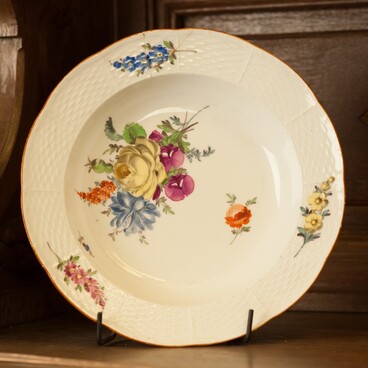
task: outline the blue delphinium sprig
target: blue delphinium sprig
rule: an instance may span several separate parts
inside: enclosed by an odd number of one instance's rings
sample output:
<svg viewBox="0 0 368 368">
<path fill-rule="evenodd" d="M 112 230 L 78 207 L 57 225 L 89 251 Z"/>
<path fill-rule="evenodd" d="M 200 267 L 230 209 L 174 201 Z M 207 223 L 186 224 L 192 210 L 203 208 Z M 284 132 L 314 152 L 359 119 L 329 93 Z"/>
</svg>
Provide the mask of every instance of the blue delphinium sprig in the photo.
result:
<svg viewBox="0 0 368 368">
<path fill-rule="evenodd" d="M 170 41 L 163 41 L 163 45 L 159 44 L 153 46 L 149 43 L 144 43 L 142 47 L 144 51 L 134 56 L 127 56 L 111 62 L 111 64 L 114 68 L 123 72 L 135 72 L 137 76 L 143 75 L 146 70 L 153 69 L 158 72 L 162 69 L 162 65 L 167 62 L 170 62 L 170 64 L 174 65 L 177 58 L 176 53 L 185 51 L 190 52 L 197 52 L 194 50 L 180 50 L 175 48 L 174 44 Z"/>
</svg>

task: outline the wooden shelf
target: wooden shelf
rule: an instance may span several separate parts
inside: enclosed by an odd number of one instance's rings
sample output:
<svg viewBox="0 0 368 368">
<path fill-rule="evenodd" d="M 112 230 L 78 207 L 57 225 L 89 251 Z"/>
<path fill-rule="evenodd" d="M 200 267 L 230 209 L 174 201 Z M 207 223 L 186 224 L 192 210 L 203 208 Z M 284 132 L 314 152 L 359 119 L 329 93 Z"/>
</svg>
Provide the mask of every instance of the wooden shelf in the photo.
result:
<svg viewBox="0 0 368 368">
<path fill-rule="evenodd" d="M 344 313 L 287 312 L 273 320 L 255 332 L 250 344 L 243 346 L 224 344 L 214 346 L 181 348 L 162 348 L 145 345 L 118 337 L 106 346 L 97 347 L 95 341 L 95 324 L 79 314 L 73 313 L 37 322 L 0 329 L 0 366 L 25 367 L 43 366 L 52 367 L 56 366 L 69 367 L 129 367 L 133 368 L 144 367 L 158 367 L 162 368 L 185 367 L 217 368 L 250 367 L 317 368 L 368 367 L 368 314 Z"/>
</svg>

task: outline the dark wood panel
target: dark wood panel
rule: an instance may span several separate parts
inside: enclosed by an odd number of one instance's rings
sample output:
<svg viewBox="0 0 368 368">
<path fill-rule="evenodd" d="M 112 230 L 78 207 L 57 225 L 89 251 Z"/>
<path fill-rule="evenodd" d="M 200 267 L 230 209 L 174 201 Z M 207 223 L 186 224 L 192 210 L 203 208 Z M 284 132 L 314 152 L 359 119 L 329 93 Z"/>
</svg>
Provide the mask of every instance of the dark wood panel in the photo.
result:
<svg viewBox="0 0 368 368">
<path fill-rule="evenodd" d="M 18 35 L 18 28 L 16 19 L 13 6 L 12 5 L 11 0 L 0 0 L 0 37 L 13 37 Z"/>
<path fill-rule="evenodd" d="M 202 16 L 206 16 L 214 14 L 224 14 L 229 13 L 233 14 L 259 11 L 266 12 L 273 12 L 278 10 L 285 11 L 291 10 L 296 11 L 299 9 L 304 10 L 310 10 L 339 8 L 344 9 L 363 6 L 367 4 L 367 0 L 294 0 L 292 1 L 274 0 L 184 0 L 146 0 L 151 4 L 155 6 L 148 7 L 149 11 L 148 15 L 149 21 L 155 28 L 179 28 L 183 27 L 187 18 L 198 15 Z"/>
<path fill-rule="evenodd" d="M 273 35 L 324 32 L 357 31 L 368 30 L 368 7 L 358 7 L 360 8 L 318 9 L 290 10 L 280 11 L 275 10 L 271 12 L 250 11 L 243 13 L 229 13 L 205 15 L 189 15 L 184 17 L 183 22 L 183 26 L 189 28 L 208 28 L 238 35 L 248 36 L 257 35 Z"/>
<path fill-rule="evenodd" d="M 309 290 L 292 309 L 297 310 L 340 311 L 347 311 L 368 312 L 368 206 L 351 206 L 346 208 L 343 224 L 340 234 L 334 248 L 329 257 L 322 271 L 316 281 Z"/>
<path fill-rule="evenodd" d="M 19 199 L 20 195 L 20 166 L 23 147 L 31 125 L 51 91 L 70 69 L 85 58 L 105 47 L 113 41 L 113 1 L 102 2 L 97 0 L 86 2 L 82 0 L 14 0 L 13 4 L 16 12 L 19 33 L 22 38 L 25 57 L 24 107 L 18 106 L 14 114 L 21 115 L 20 126 L 12 154 L 0 182 L 0 324 L 18 323 L 23 321 L 36 319 L 64 311 L 70 307 L 53 287 L 37 261 L 26 239 L 21 219 Z"/>
</svg>

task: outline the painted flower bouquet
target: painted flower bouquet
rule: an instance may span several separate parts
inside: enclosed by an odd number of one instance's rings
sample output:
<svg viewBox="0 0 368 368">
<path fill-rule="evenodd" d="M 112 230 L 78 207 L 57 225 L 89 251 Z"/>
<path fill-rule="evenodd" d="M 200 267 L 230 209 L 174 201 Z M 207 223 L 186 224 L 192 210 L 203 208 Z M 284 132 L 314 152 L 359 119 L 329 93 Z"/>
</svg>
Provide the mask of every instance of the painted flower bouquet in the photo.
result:
<svg viewBox="0 0 368 368">
<path fill-rule="evenodd" d="M 152 69 L 158 72 L 163 68 L 163 64 L 167 62 L 174 65 L 177 58 L 176 54 L 179 52 L 187 52 L 196 53 L 196 50 L 185 50 L 176 48 L 172 41 L 163 40 L 162 44 L 152 45 L 149 43 L 142 44 L 142 51 L 135 55 L 130 55 L 120 58 L 111 62 L 111 65 L 117 70 L 124 72 L 136 73 L 137 77 L 144 74 L 148 70 Z"/>
<path fill-rule="evenodd" d="M 326 209 L 329 203 L 327 198 L 333 194 L 330 190 L 331 184 L 335 181 L 335 177 L 330 177 L 324 182 L 322 182 L 320 186 L 315 186 L 315 189 L 309 197 L 308 200 L 309 207 L 300 207 L 301 212 L 304 219 L 304 227 L 298 227 L 298 233 L 297 235 L 303 238 L 303 243 L 294 257 L 296 257 L 307 243 L 315 240 L 321 237 L 321 233 L 316 232 L 322 228 L 324 219 L 331 215 L 329 209 Z"/>
<path fill-rule="evenodd" d="M 183 121 L 175 115 L 163 121 L 148 135 L 145 129 L 137 122 L 126 124 L 121 135 L 116 131 L 111 117 L 106 121 L 104 129 L 105 134 L 112 142 L 103 153 L 110 156 L 108 160 L 100 159 L 88 160 L 87 166 L 89 171 L 104 175 L 104 179 L 95 183 L 95 187 L 91 188 L 86 192 L 77 192 L 80 198 L 89 205 L 99 205 L 108 206 L 100 213 L 112 217 L 110 224 L 113 230 L 109 235 L 114 241 L 117 235 L 122 232 L 126 235 L 138 234 L 141 243 L 148 244 L 144 233 L 145 229 L 152 230 L 157 217 L 160 217 L 160 207 L 165 214 L 175 214 L 167 200 L 175 202 L 183 200 L 193 192 L 195 187 L 195 181 L 189 174 L 187 169 L 183 166 L 187 158 L 190 163 L 195 159 L 201 162 L 201 158 L 210 156 L 215 151 L 210 147 L 203 150 L 191 148 L 188 139 L 188 133 L 193 131 L 198 122 L 194 122 L 195 117 L 209 106 L 205 106 L 190 118 L 187 112 Z"/>
<path fill-rule="evenodd" d="M 97 271 L 93 271 L 92 269 L 85 270 L 79 263 L 79 256 L 75 256 L 71 255 L 68 259 L 64 260 L 59 257 L 51 247 L 49 243 L 47 243 L 50 250 L 56 257 L 58 261 L 57 268 L 58 270 L 63 272 L 64 276 L 64 281 L 68 286 L 72 285 L 76 291 L 88 293 L 95 303 L 97 305 L 104 309 L 106 302 L 106 298 L 104 288 L 105 287 L 101 286 L 94 276 L 96 275 Z M 82 236 L 78 241 L 83 242 Z M 89 246 L 84 243 L 84 247 Z"/>
</svg>

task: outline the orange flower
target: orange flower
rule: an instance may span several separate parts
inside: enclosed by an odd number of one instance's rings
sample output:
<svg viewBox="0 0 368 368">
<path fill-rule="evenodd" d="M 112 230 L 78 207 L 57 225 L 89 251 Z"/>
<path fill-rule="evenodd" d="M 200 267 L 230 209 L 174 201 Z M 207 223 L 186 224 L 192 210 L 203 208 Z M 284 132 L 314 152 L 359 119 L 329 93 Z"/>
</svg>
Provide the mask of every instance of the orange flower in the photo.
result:
<svg viewBox="0 0 368 368">
<path fill-rule="evenodd" d="M 233 228 L 240 228 L 244 225 L 248 224 L 252 215 L 251 211 L 245 206 L 240 204 L 233 204 L 229 209 L 226 214 L 225 221 L 226 219 L 226 224 L 230 225 Z"/>
<path fill-rule="evenodd" d="M 116 191 L 116 186 L 113 182 L 104 180 L 100 182 L 98 187 L 95 187 L 88 192 L 77 192 L 80 198 L 90 203 L 94 204 L 98 204 L 105 201 L 110 198 L 111 194 Z"/>
</svg>

